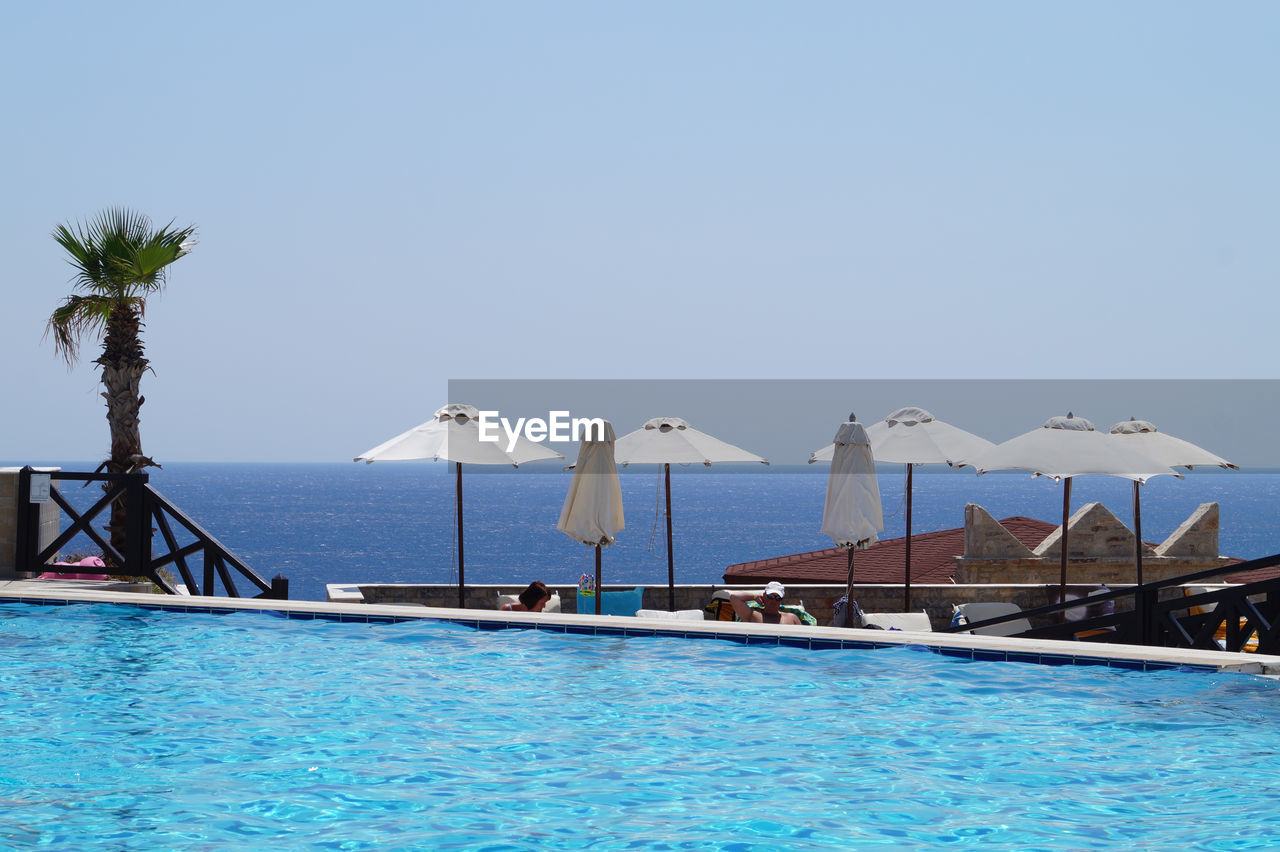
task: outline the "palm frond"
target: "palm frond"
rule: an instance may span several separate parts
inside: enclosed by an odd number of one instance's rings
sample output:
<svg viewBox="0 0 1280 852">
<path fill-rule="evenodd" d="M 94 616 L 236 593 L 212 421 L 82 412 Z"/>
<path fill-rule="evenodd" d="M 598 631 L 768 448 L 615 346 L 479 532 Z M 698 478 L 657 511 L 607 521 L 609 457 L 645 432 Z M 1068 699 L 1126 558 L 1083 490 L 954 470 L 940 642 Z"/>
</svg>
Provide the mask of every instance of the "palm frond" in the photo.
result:
<svg viewBox="0 0 1280 852">
<path fill-rule="evenodd" d="M 174 262 L 189 253 L 194 243 L 195 227 L 175 228 L 172 221 L 156 230 L 148 216 L 123 208 L 108 208 L 87 223 L 61 224 L 53 230 L 53 237 L 66 252 L 74 273 L 72 280 L 76 289 L 89 295 L 69 297 L 51 316 L 46 333 L 54 336 L 55 349 L 71 363 L 77 356 L 80 337 L 91 333 L 98 337 L 115 307 L 128 306 L 144 314 L 146 297 L 163 288 L 167 268 Z"/>
<path fill-rule="evenodd" d="M 87 336 L 100 337 L 114 307 L 112 299 L 99 295 L 82 296 L 71 295 L 51 315 L 46 326 L 45 337 L 53 335 L 55 351 L 63 356 L 69 366 L 76 362 L 81 339 Z"/>
</svg>

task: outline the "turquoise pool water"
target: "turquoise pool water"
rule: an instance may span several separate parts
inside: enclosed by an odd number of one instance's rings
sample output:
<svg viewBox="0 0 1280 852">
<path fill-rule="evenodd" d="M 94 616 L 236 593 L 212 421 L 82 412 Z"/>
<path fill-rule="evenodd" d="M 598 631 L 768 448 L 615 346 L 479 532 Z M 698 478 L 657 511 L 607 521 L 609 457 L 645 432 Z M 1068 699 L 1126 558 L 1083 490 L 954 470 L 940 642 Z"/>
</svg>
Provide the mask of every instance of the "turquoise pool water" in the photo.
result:
<svg viewBox="0 0 1280 852">
<path fill-rule="evenodd" d="M 822 651 L 660 638 L 596 638 L 520 630 L 485 632 L 439 623 L 362 624 L 289 620 L 262 614 L 179 614 L 101 605 L 0 605 L 0 847 L 66 849 L 824 849 L 981 847 L 985 849 L 1273 848 L 1280 831 L 1279 683 L 1248 676 L 958 661 L 918 650 Z"/>
</svg>

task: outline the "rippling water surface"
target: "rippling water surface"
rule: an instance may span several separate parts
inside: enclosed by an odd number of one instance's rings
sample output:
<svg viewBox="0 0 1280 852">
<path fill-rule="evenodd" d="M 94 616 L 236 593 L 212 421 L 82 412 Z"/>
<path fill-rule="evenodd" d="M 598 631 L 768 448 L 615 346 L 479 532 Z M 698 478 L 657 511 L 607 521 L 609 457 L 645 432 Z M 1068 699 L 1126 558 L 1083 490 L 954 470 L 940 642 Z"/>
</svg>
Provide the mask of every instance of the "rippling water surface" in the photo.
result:
<svg viewBox="0 0 1280 852">
<path fill-rule="evenodd" d="M 569 637 L 526 630 L 482 633 L 446 624 L 372 625 L 290 621 L 264 614 L 190 615 L 108 606 L 40 607 L 0 605 L 0 671 L 4 740 L 0 755 L 0 845 L 7 848 L 214 849 L 812 849 L 981 847 L 985 849 L 1270 849 L 1280 831 L 1279 687 L 1275 681 L 1241 675 L 1153 673 L 958 661 L 911 649 L 813 652 L 697 640 Z"/>
</svg>

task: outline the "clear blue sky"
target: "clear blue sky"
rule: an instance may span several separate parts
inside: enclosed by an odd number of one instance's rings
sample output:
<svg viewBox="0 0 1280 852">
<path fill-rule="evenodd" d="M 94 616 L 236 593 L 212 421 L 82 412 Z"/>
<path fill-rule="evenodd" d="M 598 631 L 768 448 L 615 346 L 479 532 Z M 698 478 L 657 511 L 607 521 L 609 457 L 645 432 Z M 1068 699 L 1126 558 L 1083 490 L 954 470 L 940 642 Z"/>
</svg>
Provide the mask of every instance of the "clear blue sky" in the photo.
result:
<svg viewBox="0 0 1280 852">
<path fill-rule="evenodd" d="M 647 2 L 27 3 L 9 6 L 0 42 L 5 119 L 0 240 L 7 261 L 0 333 L 0 459 L 101 459 L 109 443 L 92 357 L 69 373 L 41 338 L 47 315 L 71 287 L 51 228 L 118 204 L 199 228 L 200 245 L 173 268 L 169 289 L 150 305 L 145 337 L 155 372 L 144 379 L 143 448 L 159 460 L 343 460 L 430 416 L 454 379 L 626 379 L 1277 378 L 1280 153 L 1280 5 L 1268 2 Z M 998 441 L 1063 412 L 1031 410 Z"/>
</svg>

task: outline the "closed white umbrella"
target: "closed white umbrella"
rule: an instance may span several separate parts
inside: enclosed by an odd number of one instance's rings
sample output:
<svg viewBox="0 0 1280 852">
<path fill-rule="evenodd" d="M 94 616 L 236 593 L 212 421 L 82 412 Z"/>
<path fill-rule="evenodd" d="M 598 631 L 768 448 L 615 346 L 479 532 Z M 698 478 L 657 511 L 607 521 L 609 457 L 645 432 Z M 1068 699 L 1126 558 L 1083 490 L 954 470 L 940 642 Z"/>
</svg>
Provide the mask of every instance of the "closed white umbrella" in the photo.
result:
<svg viewBox="0 0 1280 852">
<path fill-rule="evenodd" d="M 376 461 L 433 459 L 455 462 L 458 551 L 459 607 L 465 609 L 462 464 L 518 465 L 528 462 L 564 458 L 560 453 L 519 436 L 508 450 L 509 438 L 497 441 L 482 441 L 478 423 L 479 415 L 475 406 L 453 403 L 437 409 L 433 418 L 357 456 L 354 460 L 369 463 Z"/>
<path fill-rule="evenodd" d="M 883 528 L 882 510 L 874 459 L 866 429 L 851 414 L 850 421 L 841 425 L 836 434 L 825 499 L 821 532 L 831 537 L 837 546 L 848 550 L 847 612 L 852 610 L 854 576 L 854 550 L 867 548 L 877 540 L 877 535 Z"/>
<path fill-rule="evenodd" d="M 959 464 L 973 467 L 979 475 L 993 470 L 1021 470 L 1063 481 L 1063 510 L 1060 571 L 1060 593 L 1065 601 L 1071 481 L 1077 475 L 1112 475 L 1143 483 L 1153 476 L 1164 474 L 1180 475 L 1135 447 L 1122 444 L 1095 430 L 1091 421 L 1069 415 L 1052 417 L 1039 428 L 1004 442 L 971 458 L 960 460 Z"/>
<path fill-rule="evenodd" d="M 660 417 L 647 420 L 642 427 L 619 438 L 615 447 L 615 461 L 624 467 L 631 464 L 663 464 L 666 506 L 667 549 L 669 584 L 669 608 L 675 611 L 673 542 L 671 504 L 670 464 L 681 464 L 750 463 L 770 464 L 766 459 L 693 428 L 683 419 L 671 417 Z"/>
<path fill-rule="evenodd" d="M 1153 458 L 1170 467 L 1185 467 L 1190 470 L 1196 466 L 1213 466 L 1237 470 L 1237 466 L 1218 456 L 1192 443 L 1161 432 L 1150 421 L 1138 420 L 1131 417 L 1129 421 L 1123 421 L 1112 426 L 1109 433 L 1113 438 L 1138 447 Z M 1136 583 L 1143 584 L 1140 491 L 1141 483 L 1134 481 L 1133 486 L 1133 511 L 1134 515 Z"/>
<path fill-rule="evenodd" d="M 613 544 L 617 533 L 625 527 L 621 492 L 614 452 L 616 439 L 612 425 L 603 420 L 603 430 L 591 427 L 581 443 L 569 490 L 556 528 L 576 540 L 595 548 L 595 612 L 599 615 L 603 591 L 601 571 L 601 548 Z"/>
<path fill-rule="evenodd" d="M 995 446 L 992 442 L 945 422 L 936 420 L 930 412 L 917 407 L 903 407 L 866 428 L 873 456 L 877 462 L 900 463 L 906 465 L 906 528 L 904 576 L 904 611 L 910 611 L 913 466 L 923 464 L 952 464 L 960 459 L 973 456 Z M 836 447 L 832 444 L 811 454 L 810 463 L 832 459 Z"/>
</svg>

